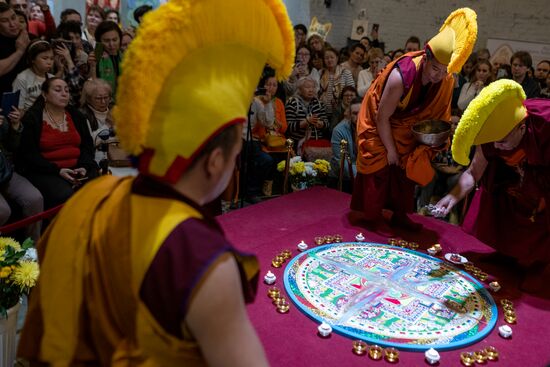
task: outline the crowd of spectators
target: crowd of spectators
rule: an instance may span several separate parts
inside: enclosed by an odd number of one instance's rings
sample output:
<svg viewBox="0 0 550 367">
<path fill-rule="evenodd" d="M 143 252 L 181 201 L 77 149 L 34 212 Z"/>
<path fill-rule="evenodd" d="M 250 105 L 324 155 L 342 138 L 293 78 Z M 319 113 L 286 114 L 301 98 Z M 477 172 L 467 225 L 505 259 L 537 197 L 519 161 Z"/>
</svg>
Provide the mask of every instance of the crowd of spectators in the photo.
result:
<svg viewBox="0 0 550 367">
<path fill-rule="evenodd" d="M 20 216 L 29 216 L 63 203 L 83 184 L 99 174 L 99 165 L 106 160 L 105 142 L 116 141 L 111 114 L 125 50 L 133 39 L 135 29 L 122 27 L 120 16 L 116 10 L 90 6 L 84 16 L 74 9 L 63 9 L 57 25 L 45 0 L 0 0 L 0 94 L 19 91 L 19 104 L 0 116 L 0 141 L 2 152 L 15 167 L 11 180 L 0 185 L 0 226 L 8 221 L 16 205 Z M 250 129 L 244 129 L 247 175 L 243 181 L 247 199 L 255 203 L 260 196 L 271 196 L 277 153 L 284 151 L 285 138 L 293 139 L 298 155 L 307 139 L 323 140 L 334 149 L 329 157 L 333 163 L 331 177 L 338 177 L 336 167 L 340 157 L 339 141 L 344 137 L 348 140 L 351 158 L 356 156 L 355 128 L 360 98 L 364 97 L 373 81 L 386 66 L 406 53 L 420 51 L 423 47 L 419 38 L 412 36 L 404 42 L 402 49 L 386 50 L 376 31 L 340 50 L 333 48 L 320 34 L 309 34 L 306 26 L 299 24 L 294 27 L 296 44 L 296 62 L 289 80 L 278 83 L 267 67 L 251 106 Z M 452 109 L 455 123 L 473 98 L 487 85 L 498 78 L 511 78 L 522 85 L 528 97 L 550 97 L 550 61 L 544 60 L 534 65 L 528 52 L 518 51 L 508 60 L 498 57 L 492 58 L 488 50 L 483 49 L 472 55 L 460 73 L 456 75 Z M 137 24 L 151 7 L 143 5 L 134 12 Z M 346 170 L 343 177 L 349 188 L 353 179 Z M 27 231 L 35 238 L 41 229 L 35 226 Z M 420 201 L 419 206 L 428 204 Z"/>
</svg>

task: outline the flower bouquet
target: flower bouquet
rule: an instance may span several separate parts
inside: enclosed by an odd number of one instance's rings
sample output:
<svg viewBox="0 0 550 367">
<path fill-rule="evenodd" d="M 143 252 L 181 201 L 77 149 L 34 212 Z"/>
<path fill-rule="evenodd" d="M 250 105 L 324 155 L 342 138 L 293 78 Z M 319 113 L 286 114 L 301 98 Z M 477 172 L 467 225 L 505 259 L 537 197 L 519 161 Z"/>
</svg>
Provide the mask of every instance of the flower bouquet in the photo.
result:
<svg viewBox="0 0 550 367">
<path fill-rule="evenodd" d="M 13 239 L 5 237 L 0 237 L 0 319 L 7 317 L 7 311 L 11 308 L 17 305 L 23 295 L 28 294 L 30 290 L 36 283 L 39 273 L 36 251 L 33 246 L 33 241 L 28 239 L 21 244 Z"/>
<path fill-rule="evenodd" d="M 318 159 L 313 162 L 304 162 L 300 156 L 295 156 L 289 160 L 289 177 L 291 185 L 295 189 L 302 190 L 317 184 L 322 184 L 324 179 L 328 174 L 330 170 L 330 163 L 323 159 Z M 284 172 L 286 165 L 286 160 L 282 160 L 277 166 L 277 171 Z"/>
</svg>

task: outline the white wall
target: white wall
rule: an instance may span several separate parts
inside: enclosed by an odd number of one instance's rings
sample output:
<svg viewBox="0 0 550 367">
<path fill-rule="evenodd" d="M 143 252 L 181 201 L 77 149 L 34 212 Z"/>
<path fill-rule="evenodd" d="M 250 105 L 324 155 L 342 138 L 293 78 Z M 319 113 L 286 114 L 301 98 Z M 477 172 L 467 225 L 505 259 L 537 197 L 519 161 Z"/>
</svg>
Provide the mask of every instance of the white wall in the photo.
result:
<svg viewBox="0 0 550 367">
<path fill-rule="evenodd" d="M 310 15 L 310 4 L 308 0 L 283 0 L 287 8 L 290 17 L 293 24 L 297 24 L 301 23 L 306 25 L 307 28 L 310 23 L 311 16 Z"/>
<path fill-rule="evenodd" d="M 333 22 L 333 28 L 327 40 L 336 47 L 343 47 L 346 43 L 346 38 L 350 36 L 352 20 L 356 18 L 361 9 L 366 9 L 370 26 L 374 23 L 380 23 L 380 39 L 386 43 L 386 50 L 391 50 L 403 47 L 407 38 L 412 35 L 416 35 L 423 41 L 432 37 L 450 12 L 461 7 L 470 7 L 478 13 L 478 41 L 475 49 L 485 47 L 487 38 L 497 38 L 537 42 L 550 43 L 550 1 L 546 0 L 430 0 L 332 0 L 332 8 L 325 8 L 323 0 L 310 0 L 310 16 L 316 16 L 323 22 L 329 21 Z"/>
</svg>

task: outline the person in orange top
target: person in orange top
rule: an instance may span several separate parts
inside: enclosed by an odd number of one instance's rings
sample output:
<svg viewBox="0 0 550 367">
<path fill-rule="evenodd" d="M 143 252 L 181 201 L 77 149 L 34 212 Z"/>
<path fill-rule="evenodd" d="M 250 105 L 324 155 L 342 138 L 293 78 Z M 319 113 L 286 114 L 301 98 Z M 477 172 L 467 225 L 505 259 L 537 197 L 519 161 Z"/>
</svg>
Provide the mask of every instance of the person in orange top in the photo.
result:
<svg viewBox="0 0 550 367">
<path fill-rule="evenodd" d="M 449 16 L 436 36 L 430 40 L 423 51 L 408 53 L 388 65 L 373 83 L 364 100 L 360 110 L 357 128 L 358 140 L 357 176 L 352 197 L 351 209 L 362 212 L 366 220 L 376 225 L 382 214 L 382 209 L 393 209 L 392 223 L 412 230 L 419 230 L 420 226 L 409 219 L 406 214 L 413 211 L 415 182 L 424 185 L 430 182 L 434 173 L 430 163 L 432 152 L 425 146 L 418 146 L 413 137 L 411 130 L 414 123 L 428 119 L 450 120 L 451 101 L 454 82 L 451 73 L 459 71 L 471 52 L 477 36 L 476 13 L 470 9 L 464 8 L 455 11 Z"/>
</svg>

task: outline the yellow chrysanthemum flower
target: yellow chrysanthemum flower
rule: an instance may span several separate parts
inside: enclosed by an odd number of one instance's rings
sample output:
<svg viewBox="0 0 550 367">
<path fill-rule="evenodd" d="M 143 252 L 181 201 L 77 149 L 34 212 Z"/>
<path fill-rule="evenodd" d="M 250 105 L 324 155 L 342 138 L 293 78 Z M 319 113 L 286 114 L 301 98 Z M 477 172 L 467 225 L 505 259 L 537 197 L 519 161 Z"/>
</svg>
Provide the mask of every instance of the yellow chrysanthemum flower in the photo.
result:
<svg viewBox="0 0 550 367">
<path fill-rule="evenodd" d="M 22 261 L 19 265 L 13 272 L 11 276 L 13 283 L 23 288 L 30 288 L 34 287 L 38 278 L 39 274 L 39 267 L 37 263 L 32 261 Z"/>
<path fill-rule="evenodd" d="M 8 237 L 0 237 L 0 253 L 3 253 L 7 247 L 10 247 L 17 251 L 21 251 L 21 246 L 18 241 L 12 238 Z"/>
<path fill-rule="evenodd" d="M 284 161 L 279 162 L 277 166 L 277 170 L 280 172 L 284 171 L 286 166 L 286 161 L 282 160 Z"/>
</svg>

